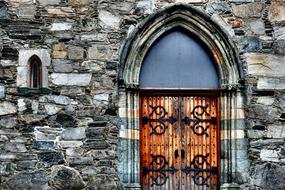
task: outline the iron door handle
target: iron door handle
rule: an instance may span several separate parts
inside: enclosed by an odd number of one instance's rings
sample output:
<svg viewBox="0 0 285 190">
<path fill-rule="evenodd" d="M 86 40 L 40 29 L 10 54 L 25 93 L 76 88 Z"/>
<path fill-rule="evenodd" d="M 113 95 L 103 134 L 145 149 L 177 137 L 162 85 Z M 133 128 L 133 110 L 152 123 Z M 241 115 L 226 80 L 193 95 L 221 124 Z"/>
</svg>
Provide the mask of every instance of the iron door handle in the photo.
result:
<svg viewBox="0 0 285 190">
<path fill-rule="evenodd" d="M 185 153 L 184 149 L 181 149 L 181 158 L 184 159 L 185 157 Z M 175 158 L 175 159 L 179 157 L 179 154 L 178 150 L 175 150 L 174 154 Z"/>
<path fill-rule="evenodd" d="M 184 159 L 185 157 L 185 153 L 184 149 L 181 149 L 181 158 Z"/>
</svg>

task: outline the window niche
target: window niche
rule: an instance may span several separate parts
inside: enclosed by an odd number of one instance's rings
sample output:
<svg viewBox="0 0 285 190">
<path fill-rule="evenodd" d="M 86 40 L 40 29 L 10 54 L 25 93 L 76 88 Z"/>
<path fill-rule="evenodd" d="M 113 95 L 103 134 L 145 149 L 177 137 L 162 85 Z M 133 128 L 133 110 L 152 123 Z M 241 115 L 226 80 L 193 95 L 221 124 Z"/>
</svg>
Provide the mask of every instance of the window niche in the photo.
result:
<svg viewBox="0 0 285 190">
<path fill-rule="evenodd" d="M 47 69 L 50 65 L 51 60 L 50 57 L 48 50 L 44 49 L 24 49 L 19 51 L 19 64 L 17 68 L 17 82 L 18 92 L 22 94 L 40 93 L 44 93 L 44 94 L 49 92 L 48 87 L 48 69 Z"/>
<path fill-rule="evenodd" d="M 31 57 L 29 61 L 29 67 L 30 75 L 29 73 L 30 80 L 29 87 L 35 89 L 41 88 L 42 86 L 42 79 L 41 81 L 42 75 L 42 67 L 41 60 L 35 55 Z"/>
</svg>

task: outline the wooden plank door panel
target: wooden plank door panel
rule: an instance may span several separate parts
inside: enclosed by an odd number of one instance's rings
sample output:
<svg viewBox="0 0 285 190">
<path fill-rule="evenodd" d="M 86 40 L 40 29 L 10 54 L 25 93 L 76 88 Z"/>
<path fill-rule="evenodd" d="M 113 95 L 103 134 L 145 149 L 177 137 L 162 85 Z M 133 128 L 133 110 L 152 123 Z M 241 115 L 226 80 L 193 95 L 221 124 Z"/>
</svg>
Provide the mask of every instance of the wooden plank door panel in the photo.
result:
<svg viewBox="0 0 285 190">
<path fill-rule="evenodd" d="M 142 126 L 140 139 L 142 139 L 141 144 L 141 163 L 142 169 L 141 176 L 143 189 L 177 189 L 179 180 L 175 180 L 179 178 L 176 168 L 179 166 L 179 161 L 176 161 L 173 156 L 173 152 L 178 148 L 180 130 L 178 126 L 178 113 L 179 101 L 178 97 L 166 96 L 146 96 L 141 98 L 141 113 L 143 116 L 141 120 Z"/>
<path fill-rule="evenodd" d="M 186 157 L 185 161 L 181 163 L 182 167 L 182 174 L 188 177 L 182 177 L 182 189 L 217 189 L 218 173 L 218 137 L 217 133 L 219 133 L 217 126 L 218 123 L 217 118 L 217 97 L 203 97 L 195 96 L 193 97 L 181 97 L 182 101 L 181 106 L 181 116 L 182 120 L 181 124 L 182 131 L 181 140 L 183 145 L 181 150 L 185 151 Z"/>
<path fill-rule="evenodd" d="M 176 189 L 181 190 L 198 189 L 218 189 L 218 168 L 219 160 L 218 155 L 219 136 L 218 125 L 219 121 L 218 108 L 218 99 L 214 97 L 184 96 L 149 96 L 141 96 L 141 126 L 140 139 L 141 175 L 141 184 L 143 189 Z"/>
</svg>

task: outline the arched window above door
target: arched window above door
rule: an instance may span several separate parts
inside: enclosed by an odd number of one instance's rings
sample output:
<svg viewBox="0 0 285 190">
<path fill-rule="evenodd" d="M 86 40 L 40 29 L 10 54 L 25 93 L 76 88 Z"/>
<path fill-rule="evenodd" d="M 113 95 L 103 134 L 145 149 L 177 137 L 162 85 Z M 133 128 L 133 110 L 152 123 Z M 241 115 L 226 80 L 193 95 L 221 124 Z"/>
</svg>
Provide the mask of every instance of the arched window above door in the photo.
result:
<svg viewBox="0 0 285 190">
<path fill-rule="evenodd" d="M 213 59 L 209 50 L 199 39 L 189 32 L 185 32 L 182 30 L 173 30 L 168 32 L 157 40 L 152 46 L 145 56 L 140 73 L 140 88 L 174 88 L 207 89 L 214 89 L 219 88 L 219 79 L 214 59 Z"/>
</svg>

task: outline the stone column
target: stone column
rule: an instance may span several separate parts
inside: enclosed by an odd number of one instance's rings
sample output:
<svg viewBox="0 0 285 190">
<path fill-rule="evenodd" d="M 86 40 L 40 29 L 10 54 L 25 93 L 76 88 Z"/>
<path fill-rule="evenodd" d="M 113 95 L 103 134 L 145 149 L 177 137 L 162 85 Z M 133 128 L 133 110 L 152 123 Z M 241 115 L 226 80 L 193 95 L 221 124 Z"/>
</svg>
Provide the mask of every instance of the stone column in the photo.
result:
<svg viewBox="0 0 285 190">
<path fill-rule="evenodd" d="M 120 128 L 120 143 L 118 152 L 119 164 L 119 169 L 121 181 L 123 183 L 124 189 L 140 189 L 140 166 L 139 143 L 139 97 L 138 92 L 128 91 L 121 94 L 119 113 L 120 117 L 122 120 L 122 124 Z"/>
<path fill-rule="evenodd" d="M 248 178 L 248 172 L 249 163 L 247 157 L 247 140 L 245 137 L 245 131 L 244 101 L 244 97 L 240 89 L 234 89 L 222 93 L 221 96 L 221 189 L 237 189 L 240 187 L 235 183 L 244 183 Z"/>
</svg>

